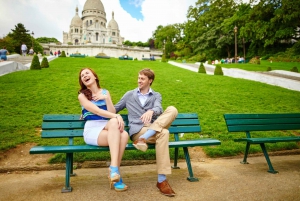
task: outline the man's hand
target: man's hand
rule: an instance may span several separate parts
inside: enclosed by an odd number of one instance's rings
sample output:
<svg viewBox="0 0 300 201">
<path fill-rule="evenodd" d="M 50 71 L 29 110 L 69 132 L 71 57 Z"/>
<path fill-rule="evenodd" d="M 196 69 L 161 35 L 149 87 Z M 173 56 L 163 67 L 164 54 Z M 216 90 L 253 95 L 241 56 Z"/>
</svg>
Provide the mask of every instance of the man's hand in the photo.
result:
<svg viewBox="0 0 300 201">
<path fill-rule="evenodd" d="M 140 118 L 144 124 L 149 124 L 151 122 L 154 111 L 153 110 L 149 110 L 143 114 Z"/>
</svg>

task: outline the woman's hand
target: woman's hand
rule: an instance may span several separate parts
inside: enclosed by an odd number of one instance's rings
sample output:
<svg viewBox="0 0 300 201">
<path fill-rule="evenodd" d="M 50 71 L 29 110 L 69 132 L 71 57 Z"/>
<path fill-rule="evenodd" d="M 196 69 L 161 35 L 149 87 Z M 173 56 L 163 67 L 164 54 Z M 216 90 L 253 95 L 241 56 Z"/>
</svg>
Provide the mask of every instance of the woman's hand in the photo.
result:
<svg viewBox="0 0 300 201">
<path fill-rule="evenodd" d="M 94 101 L 105 100 L 106 100 L 108 96 L 107 95 L 103 95 L 101 91 L 96 94 L 92 96 L 92 98 Z"/>
<path fill-rule="evenodd" d="M 116 119 L 117 117 L 119 129 L 121 133 L 124 131 L 124 122 L 122 116 L 119 114 L 117 114 Z"/>
</svg>

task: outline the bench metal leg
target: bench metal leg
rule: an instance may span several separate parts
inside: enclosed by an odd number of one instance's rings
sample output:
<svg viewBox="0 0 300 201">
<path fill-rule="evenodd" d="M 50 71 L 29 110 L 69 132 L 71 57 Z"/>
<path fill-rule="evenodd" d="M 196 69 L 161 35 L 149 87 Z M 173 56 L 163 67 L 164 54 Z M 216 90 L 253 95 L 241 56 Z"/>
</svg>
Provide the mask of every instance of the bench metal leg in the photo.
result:
<svg viewBox="0 0 300 201">
<path fill-rule="evenodd" d="M 247 162 L 247 158 L 249 151 L 250 145 L 251 144 L 247 142 L 245 152 L 243 161 L 239 162 L 242 164 L 250 164 Z"/>
<path fill-rule="evenodd" d="M 62 190 L 61 192 L 63 193 L 70 192 L 72 191 L 72 187 L 70 185 L 70 177 L 72 162 L 72 158 L 73 154 L 71 153 L 67 153 L 66 156 L 66 169 L 65 182 L 65 186 Z"/>
<path fill-rule="evenodd" d="M 71 176 L 76 176 L 76 173 L 73 172 L 73 155 L 75 154 L 71 153 L 71 165 L 70 176 L 73 177 Z"/>
<path fill-rule="evenodd" d="M 275 171 L 273 167 L 268 154 L 264 143 L 261 143 L 260 145 L 265 157 L 268 164 L 269 168 L 268 172 L 271 173 L 275 174 L 279 172 L 277 171 Z"/>
<path fill-rule="evenodd" d="M 175 157 L 174 162 L 174 166 L 170 166 L 174 169 L 181 169 L 179 168 L 181 167 L 177 166 L 178 156 L 179 149 L 177 148 L 176 147 L 174 151 Z"/>
<path fill-rule="evenodd" d="M 194 177 L 192 168 L 190 160 L 189 152 L 188 151 L 188 147 L 183 147 L 184 152 L 187 165 L 189 173 L 189 177 L 187 177 L 187 181 L 188 180 L 191 182 L 199 181 L 199 179 L 195 177 Z"/>
</svg>

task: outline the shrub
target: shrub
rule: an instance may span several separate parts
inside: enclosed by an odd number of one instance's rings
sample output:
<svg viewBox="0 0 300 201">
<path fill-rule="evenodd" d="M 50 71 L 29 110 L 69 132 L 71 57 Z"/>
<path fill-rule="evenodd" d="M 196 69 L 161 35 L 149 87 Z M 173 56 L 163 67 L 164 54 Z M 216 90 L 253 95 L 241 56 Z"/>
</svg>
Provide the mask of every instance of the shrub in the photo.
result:
<svg viewBox="0 0 300 201">
<path fill-rule="evenodd" d="M 216 65 L 214 72 L 214 75 L 223 75 L 223 73 L 221 65 Z"/>
<path fill-rule="evenodd" d="M 260 59 L 257 57 L 253 57 L 249 62 L 249 63 L 254 64 L 260 64 Z"/>
<path fill-rule="evenodd" d="M 162 62 L 167 62 L 167 60 L 164 54 L 162 57 L 162 61 L 161 59 Z"/>
<path fill-rule="evenodd" d="M 49 68 L 49 63 L 46 57 L 44 57 L 41 63 L 41 68 Z M 63 50 L 63 52 L 64 52 L 64 51 Z"/>
<path fill-rule="evenodd" d="M 292 72 L 299 72 L 297 67 L 296 66 L 292 68 L 291 71 Z"/>
<path fill-rule="evenodd" d="M 69 45 L 73 45 L 73 43 L 71 42 L 66 43 Z"/>
<path fill-rule="evenodd" d="M 212 61 L 210 60 L 208 60 L 208 64 L 212 64 Z"/>
<path fill-rule="evenodd" d="M 134 60 L 138 60 L 136 57 Z"/>
<path fill-rule="evenodd" d="M 267 67 L 267 71 L 271 71 L 272 70 L 271 67 Z"/>
<path fill-rule="evenodd" d="M 61 55 L 58 57 L 66 57 L 65 51 L 62 51 Z"/>
<path fill-rule="evenodd" d="M 206 74 L 206 70 L 203 64 L 204 63 L 201 63 L 198 69 L 198 73 L 202 73 Z"/>
<path fill-rule="evenodd" d="M 35 54 L 33 57 L 30 68 L 30 70 L 41 70 L 41 67 L 38 56 Z"/>
</svg>

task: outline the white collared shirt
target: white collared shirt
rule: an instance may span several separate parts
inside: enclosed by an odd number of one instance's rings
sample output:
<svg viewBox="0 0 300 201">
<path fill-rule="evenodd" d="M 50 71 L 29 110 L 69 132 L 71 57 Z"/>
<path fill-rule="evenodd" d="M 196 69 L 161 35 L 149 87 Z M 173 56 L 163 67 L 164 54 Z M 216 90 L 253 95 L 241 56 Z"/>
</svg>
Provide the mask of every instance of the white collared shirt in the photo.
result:
<svg viewBox="0 0 300 201">
<path fill-rule="evenodd" d="M 148 92 L 149 93 L 143 94 L 141 93 L 139 89 L 138 88 L 138 92 L 136 93 L 138 93 L 138 97 L 142 106 L 144 106 L 146 101 L 148 98 L 150 94 L 151 92 L 152 94 L 152 89 L 150 88 Z"/>
</svg>

